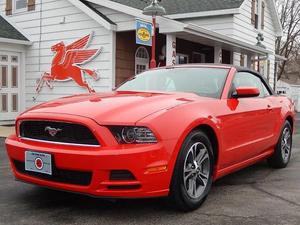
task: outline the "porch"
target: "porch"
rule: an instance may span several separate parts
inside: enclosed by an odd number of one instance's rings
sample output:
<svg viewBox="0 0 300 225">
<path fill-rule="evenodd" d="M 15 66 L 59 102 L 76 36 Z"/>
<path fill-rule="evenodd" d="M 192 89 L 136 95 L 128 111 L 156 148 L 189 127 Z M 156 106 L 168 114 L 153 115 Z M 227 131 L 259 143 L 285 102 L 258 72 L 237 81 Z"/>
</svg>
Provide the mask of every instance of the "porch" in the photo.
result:
<svg viewBox="0 0 300 225">
<path fill-rule="evenodd" d="M 231 38 L 227 36 L 189 24 L 182 27 L 172 28 L 161 25 L 156 31 L 156 53 L 155 57 L 157 62 L 158 67 L 169 65 L 192 63 L 215 63 L 230 64 L 247 67 L 259 71 L 271 82 L 270 69 L 271 52 L 261 47 L 255 45 L 251 45 Z M 151 56 L 151 47 L 136 44 L 135 30 L 116 32 L 116 81 L 115 85 L 117 86 L 132 76 L 148 69 Z"/>
</svg>

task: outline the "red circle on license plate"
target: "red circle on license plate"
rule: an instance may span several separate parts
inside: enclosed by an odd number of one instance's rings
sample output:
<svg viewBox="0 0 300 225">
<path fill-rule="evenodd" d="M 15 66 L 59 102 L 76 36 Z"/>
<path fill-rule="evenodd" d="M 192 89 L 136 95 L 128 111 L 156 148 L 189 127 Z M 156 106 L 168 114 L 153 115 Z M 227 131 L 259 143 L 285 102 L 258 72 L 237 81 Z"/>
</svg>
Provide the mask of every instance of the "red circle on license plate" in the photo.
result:
<svg viewBox="0 0 300 225">
<path fill-rule="evenodd" d="M 44 164 L 41 158 L 36 158 L 35 161 L 35 167 L 39 170 L 41 170 L 43 168 Z"/>
</svg>

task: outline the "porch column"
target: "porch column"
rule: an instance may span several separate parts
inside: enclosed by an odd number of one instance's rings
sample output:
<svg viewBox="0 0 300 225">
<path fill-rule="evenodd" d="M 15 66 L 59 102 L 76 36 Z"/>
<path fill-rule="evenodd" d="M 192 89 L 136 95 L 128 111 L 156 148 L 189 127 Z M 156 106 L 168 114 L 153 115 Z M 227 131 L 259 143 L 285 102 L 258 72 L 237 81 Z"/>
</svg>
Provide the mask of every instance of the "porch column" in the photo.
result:
<svg viewBox="0 0 300 225">
<path fill-rule="evenodd" d="M 222 63 L 222 49 L 220 45 L 215 45 L 214 48 L 214 63 Z"/>
<path fill-rule="evenodd" d="M 233 65 L 238 66 L 240 66 L 241 60 L 241 54 L 237 52 L 233 52 L 233 58 L 232 62 L 233 60 Z"/>
<path fill-rule="evenodd" d="M 176 35 L 171 34 L 167 34 L 166 37 L 166 65 L 168 66 L 177 64 L 176 63 Z"/>
</svg>

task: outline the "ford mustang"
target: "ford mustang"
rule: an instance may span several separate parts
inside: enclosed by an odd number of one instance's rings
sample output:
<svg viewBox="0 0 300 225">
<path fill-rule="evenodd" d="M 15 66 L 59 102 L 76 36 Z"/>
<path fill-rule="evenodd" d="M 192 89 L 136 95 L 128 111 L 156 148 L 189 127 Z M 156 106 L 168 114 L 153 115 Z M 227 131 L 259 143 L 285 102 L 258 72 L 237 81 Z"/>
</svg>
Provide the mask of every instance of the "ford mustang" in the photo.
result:
<svg viewBox="0 0 300 225">
<path fill-rule="evenodd" d="M 127 198 L 141 198 L 166 196 L 180 209 L 186 211 L 195 209 L 205 201 L 214 180 L 267 158 L 269 165 L 275 168 L 285 168 L 290 160 L 295 116 L 293 103 L 286 97 L 276 95 L 262 76 L 253 70 L 227 65 L 192 65 L 173 66 L 150 70 L 135 76 L 121 85 L 114 92 L 77 95 L 63 98 L 38 105 L 22 113 L 16 120 L 16 134 L 6 138 L 6 146 L 13 173 L 17 180 L 51 188 L 102 197 Z"/>
</svg>

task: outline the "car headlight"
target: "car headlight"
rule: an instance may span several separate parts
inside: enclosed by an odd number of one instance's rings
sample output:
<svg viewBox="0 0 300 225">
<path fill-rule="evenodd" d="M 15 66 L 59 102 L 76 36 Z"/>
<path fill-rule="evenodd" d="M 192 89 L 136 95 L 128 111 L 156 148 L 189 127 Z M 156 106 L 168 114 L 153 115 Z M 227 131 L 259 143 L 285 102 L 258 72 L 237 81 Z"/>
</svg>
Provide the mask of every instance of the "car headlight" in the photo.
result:
<svg viewBox="0 0 300 225">
<path fill-rule="evenodd" d="M 118 142 L 118 143 L 123 144 L 146 143 L 156 143 L 157 141 L 156 137 L 150 129 L 146 127 L 123 126 L 111 126 L 109 128 Z"/>
</svg>

